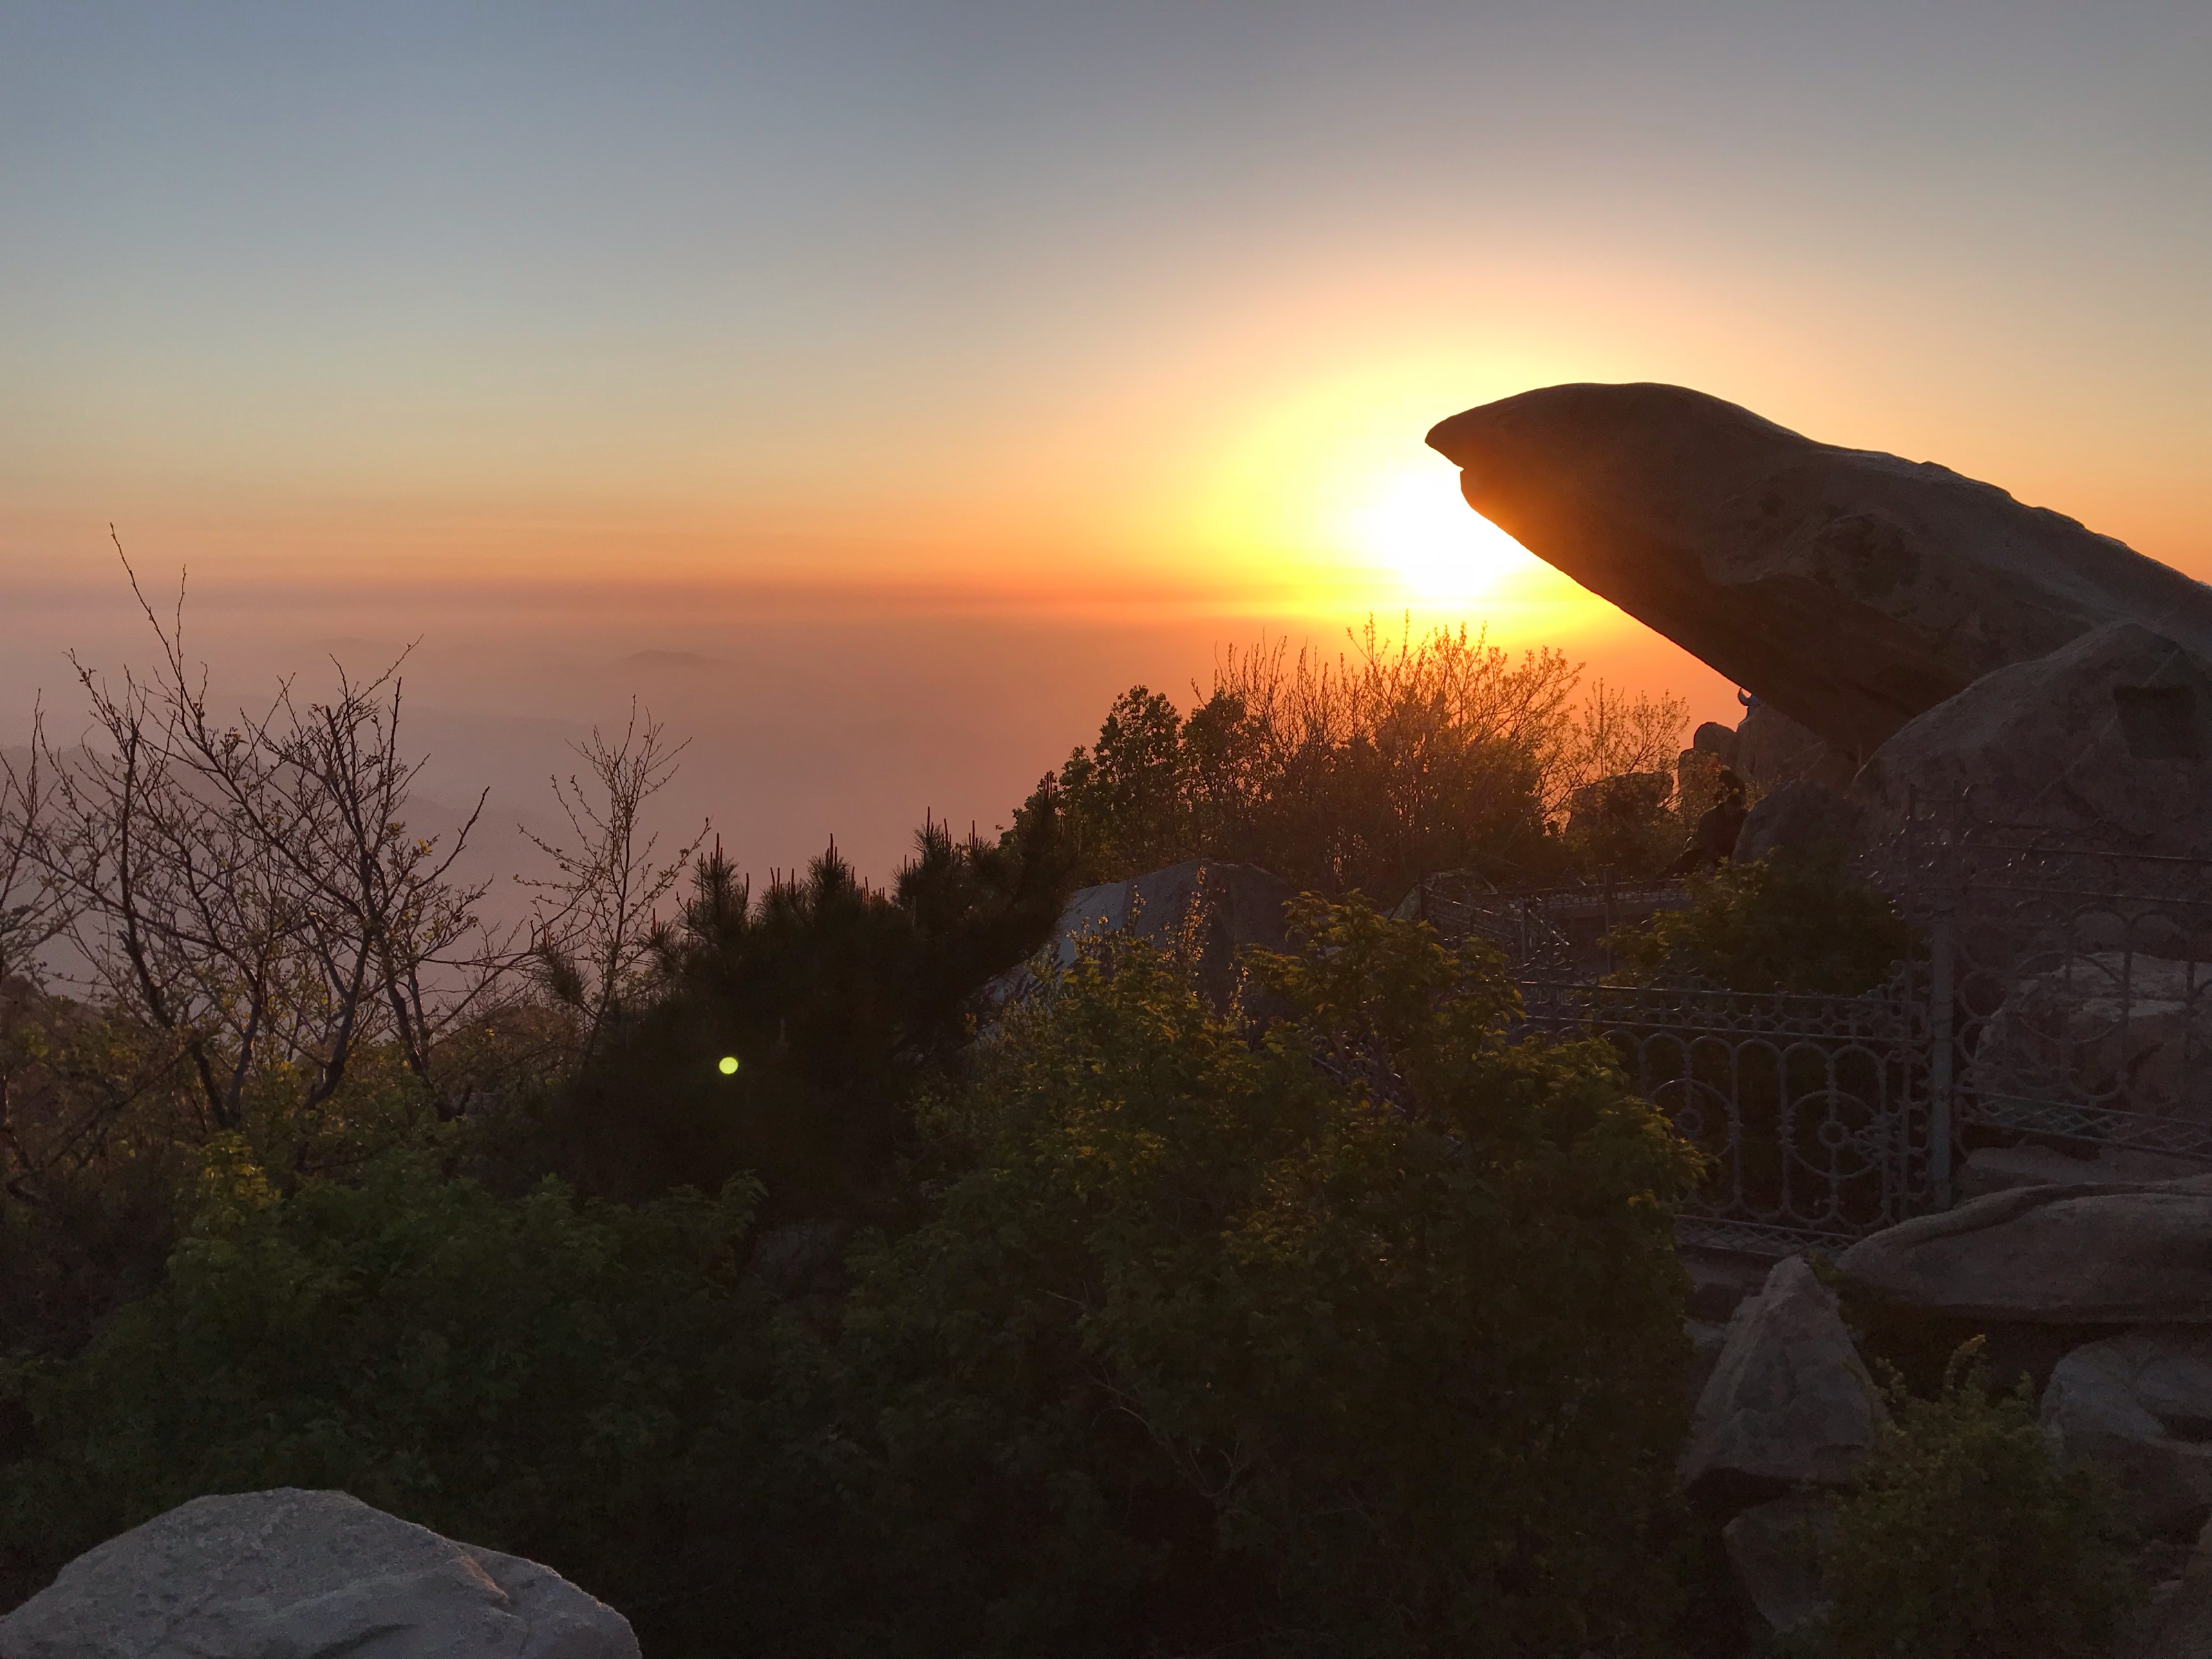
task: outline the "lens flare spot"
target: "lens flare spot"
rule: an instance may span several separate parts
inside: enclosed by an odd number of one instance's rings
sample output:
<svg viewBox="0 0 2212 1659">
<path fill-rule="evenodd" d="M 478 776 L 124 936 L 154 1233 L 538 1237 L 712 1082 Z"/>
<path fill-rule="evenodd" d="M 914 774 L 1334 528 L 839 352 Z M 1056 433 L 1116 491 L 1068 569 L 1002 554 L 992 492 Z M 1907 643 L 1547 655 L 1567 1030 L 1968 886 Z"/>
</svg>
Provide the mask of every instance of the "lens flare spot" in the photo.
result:
<svg viewBox="0 0 2212 1659">
<path fill-rule="evenodd" d="M 726 1055 L 718 1061 L 718 1071 L 725 1077 L 736 1074 L 739 1069 L 739 1060 L 733 1055 Z"/>
</svg>

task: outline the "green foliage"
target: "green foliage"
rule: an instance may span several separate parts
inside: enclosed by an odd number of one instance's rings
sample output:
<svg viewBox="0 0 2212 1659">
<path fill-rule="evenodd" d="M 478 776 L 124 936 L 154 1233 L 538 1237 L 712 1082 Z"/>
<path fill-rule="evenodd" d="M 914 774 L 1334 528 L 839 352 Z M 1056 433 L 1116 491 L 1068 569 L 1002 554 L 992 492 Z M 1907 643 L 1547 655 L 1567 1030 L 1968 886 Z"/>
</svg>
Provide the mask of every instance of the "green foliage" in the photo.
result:
<svg viewBox="0 0 2212 1659">
<path fill-rule="evenodd" d="M 1695 1176 L 1695 1158 L 1623 1084 L 1603 1046 L 1515 1044 L 1507 1036 L 1516 993 L 1480 948 L 1448 953 L 1426 928 L 1307 898 L 1296 908 L 1294 953 L 1254 958 L 1255 979 L 1285 1012 L 1258 1042 L 1208 1006 L 1171 960 L 1136 940 L 1110 939 L 1016 1010 L 984 1049 L 973 1087 L 940 1101 L 926 1124 L 948 1180 L 917 1231 L 867 1250 L 847 1313 L 842 1365 L 870 1403 L 883 1464 L 873 1510 L 907 1607 L 902 1652 L 946 1653 L 1556 1654 L 1648 1633 L 1666 1619 L 1672 1461 L 1680 1436 L 1683 1279 L 1673 1250 L 1672 1208 Z"/>
<path fill-rule="evenodd" d="M 297 1066 L 266 1055 L 243 1081 L 234 1128 L 215 1127 L 177 1039 L 133 1018 L 127 1009 L 81 1004 L 19 978 L 0 986 L 0 1353 L 74 1352 L 112 1307 L 154 1289 L 192 1210 L 191 1185 L 212 1151 L 227 1148 L 279 1185 L 356 1170 L 392 1147 L 437 1146 L 454 1139 L 428 1091 L 389 1042 L 361 1042 L 337 1087 L 308 1103 Z M 505 1070 L 502 1040 L 471 1034 L 481 1051 L 468 1065 L 483 1076 Z"/>
<path fill-rule="evenodd" d="M 1838 848 L 1812 851 L 1782 850 L 1756 862 L 1725 864 L 1711 876 L 1691 878 L 1692 903 L 1686 910 L 1659 913 L 1641 927 L 1619 931 L 1607 940 L 1632 981 L 1703 982 L 1739 991 L 1853 994 L 1874 988 L 1911 947 L 1911 933 L 1887 898 L 1853 878 Z"/>
<path fill-rule="evenodd" d="M 450 1534 L 545 1560 L 629 1613 L 651 1652 L 678 1656 L 756 1650 L 931 1658 L 991 1653 L 1548 1654 L 1642 1641 L 1668 1617 L 1684 1289 L 1670 1222 L 1695 1160 L 1594 1045 L 1512 1042 L 1513 990 L 1480 948 L 1448 953 L 1425 928 L 1306 899 L 1291 954 L 1253 959 L 1265 1031 L 1212 1010 L 1174 957 L 1113 938 L 1015 1009 L 927 1112 L 918 1225 L 863 1244 L 843 1308 L 780 1304 L 744 1271 L 757 1188 L 610 1205 L 550 1182 L 507 1198 L 403 1151 L 373 1158 L 348 1180 L 278 1178 L 241 1133 L 210 1139 L 181 1182 L 194 1218 L 159 1288 L 115 1311 L 79 1356 L 12 1362 L 0 1398 L 10 1456 L 0 1475 L 0 1589 L 21 1595 L 79 1550 L 193 1494 L 286 1484 L 332 1486 Z"/>
<path fill-rule="evenodd" d="M 1578 869 L 1626 878 L 1651 875 L 1664 868 L 1682 848 L 1686 828 L 1674 808 L 1674 778 L 1662 772 L 1637 772 L 1607 777 L 1577 788 L 1569 799 L 1570 813 L 1560 836 L 1565 850 Z"/>
<path fill-rule="evenodd" d="M 17 1362 L 7 1377 L 9 1405 L 33 1445 L 0 1479 L 0 1555 L 9 1601 L 30 1592 L 68 1557 L 192 1495 L 287 1485 L 337 1488 L 453 1535 L 548 1561 L 617 1603 L 647 1631 L 681 1630 L 699 1591 L 685 1577 L 721 1545 L 732 1516 L 759 1529 L 791 1522 L 774 1490 L 778 1452 L 799 1438 L 761 1417 L 777 1385 L 766 1309 L 739 1278 L 757 1188 L 736 1182 L 714 1200 L 687 1193 L 634 1208 L 580 1202 L 555 1182 L 511 1202 L 400 1153 L 378 1159 L 356 1186 L 314 1180 L 282 1198 L 234 1139 L 212 1147 L 198 1183 L 204 1202 L 159 1292 L 123 1308 L 75 1362 Z"/>
<path fill-rule="evenodd" d="M 2031 1385 L 1993 1397 L 1978 1365 L 1978 1338 L 1954 1354 L 1938 1397 L 1913 1398 L 1898 1383 L 1889 1391 L 1894 1419 L 1881 1427 L 1869 1462 L 1839 1505 L 1836 1532 L 1823 1564 L 1834 1611 L 1810 1642 L 1820 1659 L 2077 1659 L 2106 1652 L 2132 1593 L 2126 1556 L 2102 1489 L 2087 1470 L 2060 1470 L 2038 1423 Z"/>
<path fill-rule="evenodd" d="M 661 949 L 656 997 L 609 1034 L 586 1073 L 549 1103 L 551 1165 L 588 1191 L 627 1200 L 755 1171 L 784 1215 L 852 1209 L 888 1176 L 917 1088 L 943 1070 L 973 1030 L 972 1003 L 984 982 L 1020 962 L 1045 939 L 1065 897 L 1069 871 L 1050 799 L 1034 804 L 998 842 L 956 842 L 940 824 L 926 826 L 893 893 L 869 890 L 831 848 L 803 877 L 774 884 L 757 899 L 718 850 L 696 869 L 693 895 Z M 719 1070 L 724 1055 L 740 1062 L 732 1076 Z"/>
<path fill-rule="evenodd" d="M 1280 647 L 1228 654 L 1210 693 L 1185 719 L 1168 697 L 1139 685 L 1114 702 L 1094 745 L 1078 749 L 1047 787 L 1064 809 L 1085 882 L 1119 879 L 1199 855 L 1260 864 L 1312 890 L 1398 896 L 1424 873 L 1476 866 L 1492 878 L 1549 879 L 1598 863 L 1656 868 L 1680 845 L 1680 830 L 1667 806 L 1672 767 L 1684 713 L 1674 700 L 1626 699 L 1598 685 L 1576 707 L 1579 670 L 1549 650 L 1515 659 L 1463 629 L 1389 643 L 1369 623 L 1348 659 L 1303 652 L 1293 665 Z M 1656 798 L 1641 786 L 1606 796 L 1607 811 L 1583 813 L 1585 835 L 1560 836 L 1574 790 L 1613 774 L 1661 775 Z"/>
</svg>

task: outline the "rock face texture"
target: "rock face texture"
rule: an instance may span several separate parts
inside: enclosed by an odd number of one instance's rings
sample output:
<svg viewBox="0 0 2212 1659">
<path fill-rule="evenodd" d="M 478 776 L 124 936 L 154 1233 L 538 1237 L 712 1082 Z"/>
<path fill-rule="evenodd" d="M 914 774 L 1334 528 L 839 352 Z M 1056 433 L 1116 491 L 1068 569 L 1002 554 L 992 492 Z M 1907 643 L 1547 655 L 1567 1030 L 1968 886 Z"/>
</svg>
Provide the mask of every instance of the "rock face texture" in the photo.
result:
<svg viewBox="0 0 2212 1659">
<path fill-rule="evenodd" d="M 1133 878 L 1082 889 L 1072 896 L 1057 922 L 1051 948 L 1060 969 L 1073 965 L 1085 937 L 1124 930 L 1167 945 L 1195 921 L 1200 983 L 1212 996 L 1226 996 L 1237 979 L 1236 952 L 1247 945 L 1281 951 L 1287 942 L 1283 906 L 1295 893 L 1290 882 L 1257 866 L 1197 859 Z M 1022 994 L 1032 981 L 1027 968 L 1017 968 L 987 988 L 988 999 L 997 1003 Z"/>
<path fill-rule="evenodd" d="M 1978 817 L 2072 829 L 2140 851 L 2188 855 L 2212 853 L 2212 663 L 2174 638 L 2122 621 L 2093 629 L 2044 658 L 2002 667 L 1904 726 L 1876 750 L 1852 786 L 1854 793 L 1882 822 L 1900 819 L 1913 793 L 1923 802 L 1946 802 L 1968 790 Z"/>
<path fill-rule="evenodd" d="M 1977 1149 L 1968 1153 L 1955 1178 L 1961 1197 L 1972 1198 L 2013 1188 L 2043 1186 L 2083 1186 L 2154 1183 L 2182 1179 L 2204 1173 L 2203 1166 L 2193 1160 L 2122 1148 L 2100 1147 L 2093 1156 L 2077 1157 L 2045 1147 L 2023 1146 Z"/>
<path fill-rule="evenodd" d="M 1847 789 L 1860 764 L 1857 756 L 1833 744 L 1784 714 L 1770 703 L 1760 702 L 1748 711 L 1737 729 L 1737 771 L 1747 781 L 1759 788 L 1771 788 L 1808 780 L 1837 793 Z"/>
<path fill-rule="evenodd" d="M 1736 862 L 1755 861 L 1781 849 L 1810 852 L 1830 843 L 1846 851 L 1855 850 L 1865 833 L 1858 807 L 1818 783 L 1801 779 L 1773 790 L 1751 808 L 1739 835 L 1733 856 Z"/>
<path fill-rule="evenodd" d="M 2115 1478 L 2133 1522 L 2148 1533 L 2195 1532 L 2212 1513 L 2212 1332 L 2186 1328 L 2178 1331 L 2141 1331 L 2084 1346 L 2066 1355 L 2054 1368 L 2041 1403 L 2041 1422 L 2069 1458 L 2094 1462 Z"/>
<path fill-rule="evenodd" d="M 1858 1242 L 1837 1263 L 1848 1289 L 1870 1301 L 1959 1318 L 2031 1324 L 2086 1325 L 2212 1324 L 2212 1175 L 2157 1183 L 2019 1188 L 1968 1200 L 1947 1212 L 1910 1220 Z"/>
<path fill-rule="evenodd" d="M 1451 416 L 1431 431 L 1428 442 L 1459 465 L 1468 503 L 1539 556 L 1677 642 L 1838 748 L 1862 761 L 1902 725 L 1995 669 L 2042 656 L 2106 622 L 2132 620 L 2212 657 L 2212 590 L 2069 520 L 1936 465 L 1818 443 L 1716 398 L 1677 386 L 1646 385 L 1564 385 L 1524 393 Z"/>
<path fill-rule="evenodd" d="M 288 1489 L 192 1500 L 85 1553 L 63 1569 L 52 1585 L 0 1620 L 0 1653 L 10 1659 L 638 1659 L 639 1647 L 625 1619 L 542 1565 L 444 1539 L 337 1492 Z"/>
<path fill-rule="evenodd" d="M 2075 1099 L 2148 1115 L 2179 1117 L 2212 1128 L 2212 972 L 2204 964 L 2126 952 L 2090 952 L 2014 983 L 1981 1033 L 1969 1074 L 1970 1084 L 1988 1094 Z"/>
<path fill-rule="evenodd" d="M 1778 1262 L 1758 1296 L 1745 1300 L 1732 1320 L 1721 1356 L 1698 1400 L 1680 1470 L 1686 1485 L 1783 1491 L 1806 1482 L 1838 1484 L 1847 1480 L 1870 1448 L 1881 1406 L 1840 1316 L 1835 1294 L 1820 1283 L 1802 1257 Z"/>
</svg>

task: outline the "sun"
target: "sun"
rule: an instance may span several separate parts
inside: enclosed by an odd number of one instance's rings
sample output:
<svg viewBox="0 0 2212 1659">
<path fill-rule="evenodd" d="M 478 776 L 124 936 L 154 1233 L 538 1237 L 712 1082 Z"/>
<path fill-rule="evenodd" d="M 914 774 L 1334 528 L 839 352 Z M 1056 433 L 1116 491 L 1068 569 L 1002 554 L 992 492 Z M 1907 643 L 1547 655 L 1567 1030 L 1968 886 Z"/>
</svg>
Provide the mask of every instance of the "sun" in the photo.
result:
<svg viewBox="0 0 2212 1659">
<path fill-rule="evenodd" d="M 1515 580 L 1547 568 L 1513 538 L 1472 510 L 1460 495 L 1456 470 L 1442 462 L 1435 465 L 1412 465 L 1373 477 L 1352 509 L 1348 528 L 1358 549 L 1375 565 L 1396 573 L 1413 599 L 1445 600 L 1492 597 Z"/>
</svg>

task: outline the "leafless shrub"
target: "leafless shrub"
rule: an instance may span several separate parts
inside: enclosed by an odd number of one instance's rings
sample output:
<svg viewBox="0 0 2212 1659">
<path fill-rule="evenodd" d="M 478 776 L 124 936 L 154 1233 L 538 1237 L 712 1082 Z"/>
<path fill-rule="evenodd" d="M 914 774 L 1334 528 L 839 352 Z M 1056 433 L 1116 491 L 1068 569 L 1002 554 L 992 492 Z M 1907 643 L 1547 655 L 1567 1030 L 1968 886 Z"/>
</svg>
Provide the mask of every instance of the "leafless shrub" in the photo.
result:
<svg viewBox="0 0 2212 1659">
<path fill-rule="evenodd" d="M 441 1045 L 498 990 L 514 953 L 476 914 L 485 888 L 457 882 L 450 873 L 482 810 L 483 798 L 449 846 L 410 833 L 407 806 L 422 762 L 401 751 L 402 659 L 366 681 L 340 670 L 329 700 L 301 702 L 289 679 L 259 712 L 210 713 L 206 668 L 193 669 L 185 649 L 181 586 L 174 617 L 166 623 L 148 602 L 126 558 L 125 571 L 159 646 L 151 673 L 110 678 L 71 657 L 93 715 L 85 745 L 64 756 L 40 735 L 41 797 L 27 816 L 26 853 L 68 921 L 80 991 L 159 1034 L 187 1073 L 209 1129 L 240 1128 L 256 1089 L 276 1088 L 288 1111 L 311 1118 L 335 1097 L 365 1043 L 388 1044 L 443 1117 L 463 1110 L 471 1085 L 441 1067 Z"/>
<path fill-rule="evenodd" d="M 665 930 L 662 906 L 708 834 L 707 826 L 664 862 L 657 859 L 660 836 L 642 824 L 646 805 L 674 777 L 684 744 L 667 745 L 663 725 L 640 713 L 634 700 L 629 722 L 618 741 L 609 742 L 596 727 L 576 748 L 590 782 L 574 774 L 551 781 L 575 839 L 574 850 L 525 833 L 555 862 L 555 877 L 524 882 L 538 892 L 528 950 L 544 985 L 556 1002 L 574 1011 L 580 1020 L 579 1058 L 588 1061 L 609 1024 L 643 990 Z"/>
</svg>

